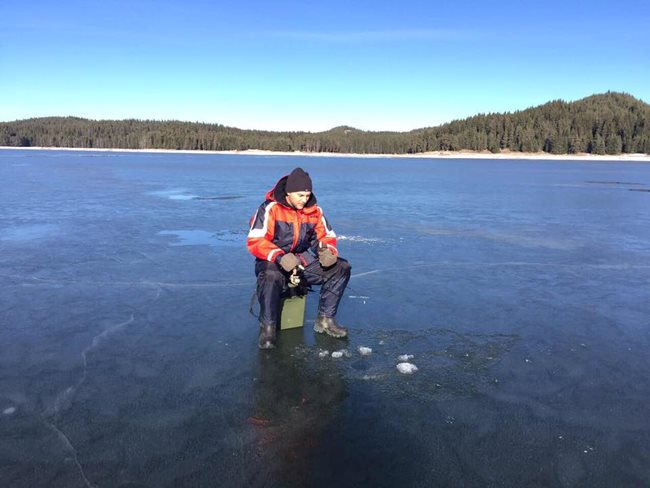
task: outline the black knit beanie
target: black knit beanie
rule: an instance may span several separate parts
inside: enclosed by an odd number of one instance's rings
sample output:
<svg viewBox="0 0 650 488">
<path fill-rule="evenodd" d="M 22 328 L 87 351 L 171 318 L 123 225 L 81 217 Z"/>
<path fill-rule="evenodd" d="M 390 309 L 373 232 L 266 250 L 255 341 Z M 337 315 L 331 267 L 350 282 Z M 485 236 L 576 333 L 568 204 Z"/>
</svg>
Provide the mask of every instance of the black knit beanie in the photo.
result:
<svg viewBox="0 0 650 488">
<path fill-rule="evenodd" d="M 310 177 L 308 173 L 301 168 L 295 168 L 290 174 L 287 179 L 285 191 L 288 193 L 306 191 L 312 191 L 312 182 Z"/>
</svg>

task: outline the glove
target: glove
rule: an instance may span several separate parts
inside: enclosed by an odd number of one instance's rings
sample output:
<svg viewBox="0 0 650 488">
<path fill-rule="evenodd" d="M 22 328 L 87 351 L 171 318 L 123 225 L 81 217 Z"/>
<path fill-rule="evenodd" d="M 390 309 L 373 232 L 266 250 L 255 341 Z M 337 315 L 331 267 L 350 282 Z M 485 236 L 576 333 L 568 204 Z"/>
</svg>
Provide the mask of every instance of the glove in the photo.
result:
<svg viewBox="0 0 650 488">
<path fill-rule="evenodd" d="M 291 253 L 287 253 L 282 255 L 279 261 L 280 266 L 287 272 L 291 272 L 295 268 L 301 264 L 300 260 L 295 254 Z"/>
<path fill-rule="evenodd" d="M 329 248 L 323 247 L 325 248 L 319 248 L 318 255 L 319 261 L 322 267 L 325 268 L 332 266 L 337 262 L 337 257 Z"/>
</svg>

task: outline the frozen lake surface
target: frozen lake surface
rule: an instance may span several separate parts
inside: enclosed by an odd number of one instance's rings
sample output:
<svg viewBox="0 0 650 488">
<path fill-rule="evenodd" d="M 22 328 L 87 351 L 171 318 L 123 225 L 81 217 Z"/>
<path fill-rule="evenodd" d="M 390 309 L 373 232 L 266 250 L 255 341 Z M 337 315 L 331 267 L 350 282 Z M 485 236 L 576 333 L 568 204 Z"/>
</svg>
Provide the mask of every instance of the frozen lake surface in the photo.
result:
<svg viewBox="0 0 650 488">
<path fill-rule="evenodd" d="M 143 487 L 572 486 L 650 486 L 650 193 L 650 170 L 643 164 L 587 162 L 367 159 L 69 152 L 2 150 L 0 162 L 0 487 Z M 308 298 L 305 330 L 282 331 L 279 348 L 268 353 L 257 350 L 257 322 L 248 310 L 254 287 L 253 260 L 244 247 L 248 221 L 274 181 L 297 165 L 311 172 L 317 197 L 340 238 L 339 250 L 352 263 L 353 273 L 338 319 L 350 328 L 349 342 L 313 335 L 317 296 Z M 396 367 L 405 357 L 418 371 L 402 375 Z M 339 359 L 330 353 L 346 349 Z"/>
</svg>

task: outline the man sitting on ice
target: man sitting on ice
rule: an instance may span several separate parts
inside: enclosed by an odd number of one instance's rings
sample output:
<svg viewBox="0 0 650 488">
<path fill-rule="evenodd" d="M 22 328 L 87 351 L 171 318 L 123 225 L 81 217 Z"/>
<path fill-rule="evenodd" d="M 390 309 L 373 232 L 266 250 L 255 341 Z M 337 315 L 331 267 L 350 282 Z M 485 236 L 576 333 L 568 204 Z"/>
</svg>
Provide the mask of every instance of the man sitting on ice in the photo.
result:
<svg viewBox="0 0 650 488">
<path fill-rule="evenodd" d="M 263 350 L 275 347 L 280 318 L 281 294 L 291 274 L 297 268 L 302 267 L 302 277 L 308 285 L 321 285 L 318 313 L 313 330 L 338 338 L 347 337 L 347 330 L 336 322 L 335 318 L 341 298 L 350 278 L 351 265 L 339 256 L 336 246 L 336 235 L 324 217 L 322 209 L 316 205 L 316 198 L 312 191 L 312 182 L 309 174 L 297 167 L 287 176 L 282 177 L 266 195 L 266 201 L 261 204 L 252 220 L 247 239 L 248 250 L 255 256 L 255 273 L 257 277 L 257 293 L 260 306 L 260 330 L 258 346 Z"/>
</svg>

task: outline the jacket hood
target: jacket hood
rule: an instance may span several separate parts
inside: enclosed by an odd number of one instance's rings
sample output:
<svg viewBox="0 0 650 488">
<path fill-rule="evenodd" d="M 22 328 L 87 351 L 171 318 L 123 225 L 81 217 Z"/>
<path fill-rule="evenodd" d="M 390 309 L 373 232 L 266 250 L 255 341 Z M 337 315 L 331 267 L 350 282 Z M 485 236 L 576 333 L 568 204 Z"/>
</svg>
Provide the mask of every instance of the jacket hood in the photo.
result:
<svg viewBox="0 0 650 488">
<path fill-rule="evenodd" d="M 294 208 L 286 201 L 286 185 L 289 174 L 281 178 L 272 189 L 268 191 L 265 198 L 268 200 L 275 201 L 284 206 L 290 208 Z M 317 201 L 313 191 L 302 212 L 309 212 L 316 209 L 315 208 Z"/>
</svg>

